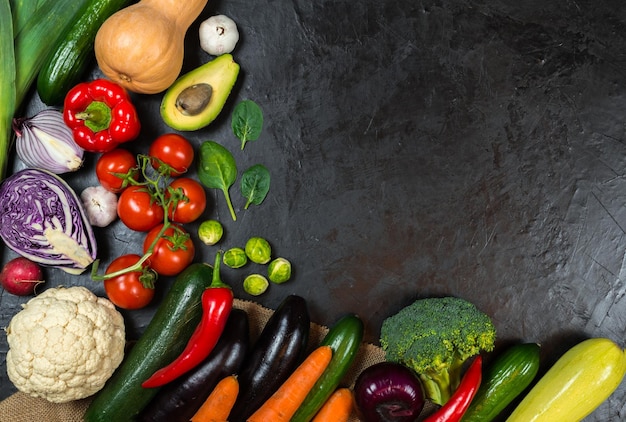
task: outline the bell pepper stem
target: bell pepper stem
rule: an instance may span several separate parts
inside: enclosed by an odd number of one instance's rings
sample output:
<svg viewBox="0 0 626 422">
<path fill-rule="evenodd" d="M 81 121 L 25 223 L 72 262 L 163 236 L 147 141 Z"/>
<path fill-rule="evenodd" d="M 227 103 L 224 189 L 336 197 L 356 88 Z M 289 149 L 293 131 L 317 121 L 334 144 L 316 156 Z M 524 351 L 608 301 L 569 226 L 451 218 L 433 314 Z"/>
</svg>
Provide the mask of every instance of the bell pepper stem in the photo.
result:
<svg viewBox="0 0 626 422">
<path fill-rule="evenodd" d="M 76 113 L 75 117 L 80 120 L 83 120 L 86 127 L 87 127 L 95 133 L 109 128 L 112 119 L 111 108 L 103 102 L 99 101 L 93 101 L 88 105 L 84 111 Z"/>
</svg>

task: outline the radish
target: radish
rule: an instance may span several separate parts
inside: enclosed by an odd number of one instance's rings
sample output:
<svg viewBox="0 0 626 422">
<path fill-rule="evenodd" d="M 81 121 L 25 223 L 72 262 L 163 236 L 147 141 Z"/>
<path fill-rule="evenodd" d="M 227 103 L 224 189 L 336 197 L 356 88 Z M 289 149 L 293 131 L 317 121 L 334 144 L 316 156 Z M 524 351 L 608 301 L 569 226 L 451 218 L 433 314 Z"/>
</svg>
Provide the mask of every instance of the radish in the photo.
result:
<svg viewBox="0 0 626 422">
<path fill-rule="evenodd" d="M 37 285 L 44 283 L 42 270 L 40 265 L 24 257 L 18 257 L 9 261 L 4 267 L 0 273 L 0 283 L 5 290 L 12 294 L 20 296 L 32 295 Z"/>
</svg>

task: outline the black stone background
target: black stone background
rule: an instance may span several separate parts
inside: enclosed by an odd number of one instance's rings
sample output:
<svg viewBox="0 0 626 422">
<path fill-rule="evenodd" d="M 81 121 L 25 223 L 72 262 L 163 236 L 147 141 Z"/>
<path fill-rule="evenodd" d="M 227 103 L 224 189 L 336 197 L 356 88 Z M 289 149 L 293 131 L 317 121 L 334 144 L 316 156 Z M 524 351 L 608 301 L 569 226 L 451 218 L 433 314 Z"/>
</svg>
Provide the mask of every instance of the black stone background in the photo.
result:
<svg viewBox="0 0 626 422">
<path fill-rule="evenodd" d="M 185 134 L 197 145 L 212 138 L 232 150 L 240 170 L 261 162 L 271 170 L 273 186 L 264 204 L 245 210 L 236 184 L 231 190 L 239 218 L 232 222 L 220 191 L 208 191 L 211 204 L 206 216 L 223 221 L 227 233 L 220 247 L 241 246 L 252 234 L 267 237 L 278 254 L 293 261 L 294 279 L 254 300 L 274 309 L 287 294 L 295 293 L 307 298 L 313 321 L 328 325 L 347 312 L 359 312 L 366 324 L 366 340 L 376 343 L 382 320 L 419 297 L 455 294 L 473 302 L 493 318 L 499 333 L 498 346 L 519 340 L 542 343 L 543 372 L 567 349 L 586 337 L 607 336 L 624 346 L 626 315 L 625 291 L 626 161 L 624 114 L 626 107 L 626 8 L 621 0 L 536 1 L 486 0 L 286 1 L 210 1 L 200 19 L 188 30 L 185 72 L 211 59 L 198 48 L 197 31 L 201 19 L 222 12 L 237 21 L 242 37 L 234 55 L 242 70 L 236 87 L 219 119 L 203 130 Z M 262 137 L 242 150 L 230 130 L 230 116 L 236 102 L 249 98 L 260 104 L 266 116 Z M 121 253 L 137 252 L 144 237 L 118 223 L 97 231 L 102 269 Z M 145 152 L 150 139 L 169 131 L 157 112 L 162 95 L 133 95 L 143 123 L 142 137 L 129 148 Z M 615 421 L 625 418 L 626 385 L 622 385 L 587 421 Z M 125 312 L 129 338 L 137 338 L 172 280 L 162 278 L 154 305 L 142 311 Z M 86 285 L 103 295 L 103 289 L 85 274 L 78 277 L 47 269 L 47 286 Z M 1 292 L 0 297 L 0 326 L 5 326 L 26 300 Z M 95 183 L 92 154 L 82 170 L 65 178 L 77 191 Z M 0 399 L 14 392 L 5 369 L 6 339 L 1 337 Z M 241 299 L 249 299 L 240 286 L 245 271 L 225 269 L 223 275 Z M 198 246 L 197 260 L 212 262 L 217 247 Z M 43 107 L 34 93 L 27 112 L 32 113 Z M 3 248 L 3 263 L 16 255 Z M 88 78 L 101 75 L 95 65 Z"/>
</svg>

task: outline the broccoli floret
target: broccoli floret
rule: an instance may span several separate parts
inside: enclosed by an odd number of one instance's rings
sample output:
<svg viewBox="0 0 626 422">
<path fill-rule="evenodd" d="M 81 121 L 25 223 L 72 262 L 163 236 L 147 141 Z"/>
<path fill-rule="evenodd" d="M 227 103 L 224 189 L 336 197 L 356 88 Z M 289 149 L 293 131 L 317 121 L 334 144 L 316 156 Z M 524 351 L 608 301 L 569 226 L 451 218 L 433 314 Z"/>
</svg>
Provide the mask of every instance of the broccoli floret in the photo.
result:
<svg viewBox="0 0 626 422">
<path fill-rule="evenodd" d="M 460 382 L 463 365 L 469 358 L 483 351 L 493 351 L 496 335 L 496 331 L 493 323 L 489 316 L 482 312 L 473 304 L 463 299 L 453 297 L 419 299 L 383 321 L 381 329 L 380 343 L 386 354 L 386 360 L 400 363 L 414 370 L 420 376 L 426 396 L 434 403 L 441 405 L 446 403 Z"/>
</svg>

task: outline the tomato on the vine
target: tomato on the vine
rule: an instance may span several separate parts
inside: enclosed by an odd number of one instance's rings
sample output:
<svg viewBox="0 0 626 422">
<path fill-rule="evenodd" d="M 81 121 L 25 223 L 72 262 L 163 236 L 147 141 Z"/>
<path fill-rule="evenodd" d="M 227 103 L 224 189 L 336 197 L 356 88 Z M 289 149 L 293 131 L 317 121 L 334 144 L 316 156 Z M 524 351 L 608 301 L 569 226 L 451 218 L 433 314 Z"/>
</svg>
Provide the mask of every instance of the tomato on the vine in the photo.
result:
<svg viewBox="0 0 626 422">
<path fill-rule="evenodd" d="M 98 159 L 96 163 L 96 175 L 99 182 L 104 188 L 117 194 L 123 190 L 123 183 L 124 179 L 117 176 L 116 174 L 120 174 L 124 175 L 129 173 L 132 169 L 136 169 L 131 174 L 134 179 L 138 181 L 137 161 L 135 156 L 128 150 L 121 148 L 116 148 L 108 152 L 102 154 Z"/>
<path fill-rule="evenodd" d="M 117 212 L 120 219 L 128 228 L 137 231 L 148 231 L 163 222 L 164 216 L 163 207 L 158 203 L 154 199 L 144 186 L 128 186 L 119 196 L 117 207 Z"/>
<path fill-rule="evenodd" d="M 154 275 L 145 272 L 145 280 L 143 271 L 132 271 L 104 280 L 104 285 L 105 291 L 110 301 L 117 306 L 124 309 L 139 309 L 148 305 L 152 300 L 154 296 L 154 287 L 153 283 Z M 112 261 L 104 274 L 111 274 L 129 267 L 136 264 L 141 258 L 138 254 L 127 254 L 119 257 Z"/>
<path fill-rule="evenodd" d="M 181 189 L 183 196 L 176 202 L 176 207 L 170 206 L 168 214 L 171 221 L 182 223 L 189 223 L 194 221 L 199 218 L 206 209 L 207 201 L 206 191 L 200 183 L 194 179 L 186 177 L 181 177 L 171 181 L 168 191 Z M 171 198 L 170 194 L 167 198 Z"/>
<path fill-rule="evenodd" d="M 191 238 L 183 227 L 176 225 L 170 225 L 164 232 L 162 236 L 157 240 L 151 255 L 148 260 L 150 267 L 160 275 L 169 276 L 173 276 L 178 274 L 193 262 L 195 254 L 195 247 Z M 144 255 L 146 254 L 164 226 L 160 224 L 148 232 L 144 241 L 143 248 Z"/>
<path fill-rule="evenodd" d="M 176 177 L 186 172 L 192 165 L 194 157 L 194 150 L 193 146 L 187 138 L 175 133 L 167 133 L 156 138 L 150 145 L 148 155 L 158 160 L 152 160 L 153 167 L 158 170 L 161 164 L 159 160 L 170 167 L 170 176 Z"/>
</svg>

